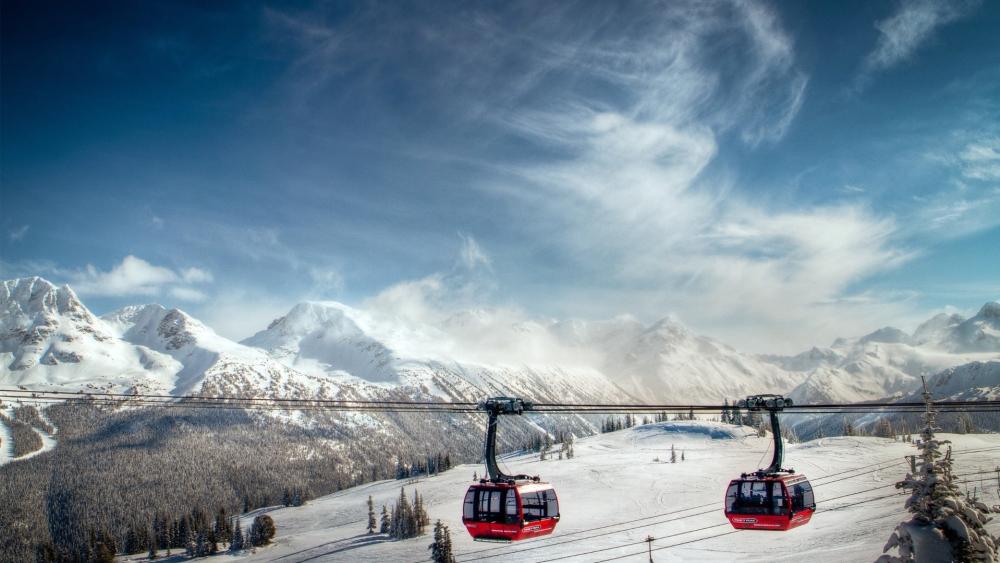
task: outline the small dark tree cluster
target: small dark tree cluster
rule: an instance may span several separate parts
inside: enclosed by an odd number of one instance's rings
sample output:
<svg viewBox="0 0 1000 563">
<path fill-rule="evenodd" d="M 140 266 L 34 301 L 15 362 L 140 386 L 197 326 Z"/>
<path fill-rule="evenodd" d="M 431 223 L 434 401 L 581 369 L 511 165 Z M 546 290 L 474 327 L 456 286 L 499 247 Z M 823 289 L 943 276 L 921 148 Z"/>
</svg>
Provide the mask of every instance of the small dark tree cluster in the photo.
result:
<svg viewBox="0 0 1000 563">
<path fill-rule="evenodd" d="M 387 533 L 394 539 L 406 539 L 425 534 L 429 519 L 423 503 L 423 499 L 415 489 L 412 504 L 406 497 L 404 488 L 401 488 L 400 495 L 390 515 L 383 505 L 383 530 L 388 527 Z M 386 526 L 386 518 L 388 514 L 388 526 Z"/>
<path fill-rule="evenodd" d="M 606 418 L 602 423 L 601 432 L 606 433 L 618 431 L 634 427 L 637 423 L 636 418 L 632 414 L 628 414 L 623 417 L 619 417 L 615 416 Z"/>
<path fill-rule="evenodd" d="M 452 546 L 449 529 L 439 520 L 437 520 L 434 527 L 434 542 L 429 546 L 433 563 L 455 563 L 455 559 L 452 553 Z"/>
<path fill-rule="evenodd" d="M 435 455 L 428 455 L 423 459 L 417 459 L 406 465 L 399 460 L 397 460 L 395 475 L 396 480 L 410 478 L 422 475 L 435 475 L 441 472 L 449 470 L 452 466 L 451 457 L 450 453 L 438 453 Z"/>
<path fill-rule="evenodd" d="M 267 515 L 260 515 L 255 517 L 249 531 L 247 539 L 252 546 L 262 546 L 270 543 L 276 532 L 276 528 L 272 518 Z"/>
<path fill-rule="evenodd" d="M 874 436 L 885 438 L 895 438 L 896 433 L 890 420 L 886 417 L 882 417 L 876 422 L 872 432 Z"/>
<path fill-rule="evenodd" d="M 306 493 L 301 488 L 296 487 L 294 488 L 283 490 L 282 503 L 285 506 L 300 506 L 304 504 L 306 500 Z"/>
</svg>

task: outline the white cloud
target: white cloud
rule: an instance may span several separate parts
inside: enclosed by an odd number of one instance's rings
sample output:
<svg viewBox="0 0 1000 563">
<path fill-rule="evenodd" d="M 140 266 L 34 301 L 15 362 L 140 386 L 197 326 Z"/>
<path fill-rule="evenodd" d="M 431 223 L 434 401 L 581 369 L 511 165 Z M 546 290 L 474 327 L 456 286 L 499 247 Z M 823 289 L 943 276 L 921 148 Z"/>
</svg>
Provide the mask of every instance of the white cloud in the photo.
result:
<svg viewBox="0 0 1000 563">
<path fill-rule="evenodd" d="M 202 283 L 212 283 L 214 279 L 213 275 L 208 271 L 193 267 L 181 271 L 181 277 L 184 282 L 193 284 Z"/>
<path fill-rule="evenodd" d="M 544 305 L 564 299 L 563 313 L 586 315 L 644 311 L 660 317 L 673 310 L 697 327 L 709 328 L 741 345 L 757 347 L 765 334 L 772 347 L 788 351 L 815 343 L 815 337 L 836 337 L 835 329 L 851 334 L 857 327 L 829 320 L 834 303 L 848 297 L 852 284 L 906 262 L 914 253 L 896 246 L 897 223 L 860 205 L 793 206 L 784 201 L 746 198 L 724 175 L 708 172 L 719 151 L 719 136 L 735 129 L 748 145 L 781 139 L 801 104 L 807 79 L 794 66 L 794 46 L 772 12 L 759 5 L 737 4 L 748 59 L 728 79 L 739 85 L 740 100 L 727 100 L 715 70 L 698 56 L 719 32 L 733 30 L 728 22 L 716 21 L 710 10 L 668 22 L 681 28 L 665 30 L 663 44 L 620 41 L 609 66 L 602 57 L 587 61 L 589 71 L 629 88 L 630 96 L 616 101 L 577 91 L 560 99 L 561 104 L 531 107 L 505 114 L 503 124 L 520 136 L 563 155 L 539 164 L 509 166 L 509 181 L 489 188 L 505 194 L 519 191 L 530 199 L 538 220 L 527 219 L 525 223 L 558 226 L 537 229 L 536 236 L 558 246 L 562 254 L 579 258 L 593 273 L 590 280 L 564 288 Z M 855 323 L 882 306 L 886 312 L 901 309 L 893 303 L 838 305 L 858 311 L 837 313 Z"/>
<path fill-rule="evenodd" d="M 460 233 L 459 234 L 462 243 L 459 255 L 460 262 L 467 270 L 473 270 L 480 266 L 488 268 L 491 266 L 491 259 L 483 250 L 476 240 L 471 236 Z"/>
<path fill-rule="evenodd" d="M 70 274 L 70 283 L 80 294 L 100 296 L 158 295 L 168 288 L 171 295 L 179 299 L 191 301 L 199 301 L 205 298 L 204 293 L 189 287 L 192 284 L 212 282 L 212 276 L 209 272 L 195 268 L 190 268 L 180 273 L 166 267 L 154 265 L 133 255 L 128 255 L 120 263 L 108 271 L 102 271 L 89 264 L 84 270 Z"/>
<path fill-rule="evenodd" d="M 877 43 L 873 51 L 865 58 L 858 85 L 863 86 L 874 72 L 882 71 L 897 65 L 912 57 L 919 48 L 930 39 L 938 28 L 968 15 L 978 6 L 979 1 L 941 0 L 914 0 L 907 2 L 901 2 L 898 10 L 887 18 L 876 22 L 875 26 L 879 33 Z"/>
<path fill-rule="evenodd" d="M 338 294 L 343 291 L 345 283 L 344 279 L 340 272 L 331 268 L 327 268 L 309 267 L 308 271 L 312 282 L 312 287 L 310 291 L 310 297 L 318 299 L 328 299 Z"/>
<path fill-rule="evenodd" d="M 191 302 L 202 302 L 207 300 L 207 295 L 201 291 L 193 288 L 181 286 L 170 287 L 169 295 L 179 300 Z"/>
<path fill-rule="evenodd" d="M 967 178 L 976 180 L 993 181 L 1000 180 L 1000 137 L 987 137 L 968 143 L 958 156 L 963 176 Z"/>
<path fill-rule="evenodd" d="M 9 231 L 8 235 L 11 242 L 17 242 L 22 240 L 26 235 L 31 225 L 24 225 Z"/>
<path fill-rule="evenodd" d="M 198 307 L 198 318 L 221 335 L 236 341 L 242 340 L 268 327 L 270 322 L 286 314 L 295 304 L 294 300 L 277 299 L 271 294 L 238 289 L 227 288 L 225 292 L 220 292 Z"/>
</svg>

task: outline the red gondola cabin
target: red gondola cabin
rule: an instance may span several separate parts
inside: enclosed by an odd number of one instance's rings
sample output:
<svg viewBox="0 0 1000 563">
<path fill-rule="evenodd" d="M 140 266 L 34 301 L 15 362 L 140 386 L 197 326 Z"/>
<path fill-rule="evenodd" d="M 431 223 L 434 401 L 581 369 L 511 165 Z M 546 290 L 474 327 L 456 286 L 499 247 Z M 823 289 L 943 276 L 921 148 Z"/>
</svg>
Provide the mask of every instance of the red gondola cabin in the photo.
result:
<svg viewBox="0 0 1000 563">
<path fill-rule="evenodd" d="M 726 495 L 725 514 L 734 528 L 740 529 L 785 531 L 803 525 L 809 522 L 815 510 L 815 502 L 812 487 L 803 475 L 773 476 L 745 475 L 742 479 L 731 480 Z"/>
<path fill-rule="evenodd" d="M 475 540 L 507 542 L 532 538 L 552 533 L 560 517 L 558 501 L 555 491 L 550 484 L 539 482 L 518 483 L 514 482 L 494 482 L 483 480 L 469 488 L 466 494 L 463 509 L 463 523 Z"/>
</svg>

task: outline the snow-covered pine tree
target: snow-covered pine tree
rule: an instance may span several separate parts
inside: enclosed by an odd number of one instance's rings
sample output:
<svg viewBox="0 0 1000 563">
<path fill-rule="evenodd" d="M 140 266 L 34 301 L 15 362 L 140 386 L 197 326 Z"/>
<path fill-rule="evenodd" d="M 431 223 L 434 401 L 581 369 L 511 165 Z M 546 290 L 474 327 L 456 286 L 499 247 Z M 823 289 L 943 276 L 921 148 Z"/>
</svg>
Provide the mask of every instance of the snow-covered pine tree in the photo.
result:
<svg viewBox="0 0 1000 563">
<path fill-rule="evenodd" d="M 367 501 L 368 514 L 367 533 L 371 534 L 375 533 L 376 525 L 376 519 L 375 517 L 373 500 L 370 494 Z"/>
<path fill-rule="evenodd" d="M 677 461 L 677 456 L 675 448 L 673 444 L 671 446 L 670 463 L 676 463 Z"/>
<path fill-rule="evenodd" d="M 724 405 L 721 414 L 721 422 L 726 423 L 730 423 L 730 410 L 728 398 L 724 399 Z"/>
<path fill-rule="evenodd" d="M 391 519 L 387 507 L 383 504 L 380 521 L 379 533 L 384 534 L 389 534 L 391 530 Z"/>
<path fill-rule="evenodd" d="M 897 483 L 895 487 L 912 490 L 905 506 L 913 516 L 895 528 L 876 563 L 897 563 L 923 561 L 951 561 L 995 563 L 999 561 L 998 546 L 1000 540 L 990 535 L 984 525 L 991 520 L 988 507 L 981 503 L 971 501 L 963 495 L 953 480 L 950 446 L 943 454 L 940 447 L 951 442 L 935 438 L 936 412 L 925 382 L 923 396 L 926 407 L 923 416 L 925 424 L 918 447 L 920 451 L 916 475 L 908 473 L 903 481 Z M 898 551 L 897 557 L 887 553 L 894 549 Z"/>
<path fill-rule="evenodd" d="M 434 541 L 429 547 L 433 555 L 431 555 L 433 563 L 456 563 L 452 551 L 450 533 L 448 527 L 442 524 L 441 520 L 437 520 L 434 527 Z"/>
</svg>

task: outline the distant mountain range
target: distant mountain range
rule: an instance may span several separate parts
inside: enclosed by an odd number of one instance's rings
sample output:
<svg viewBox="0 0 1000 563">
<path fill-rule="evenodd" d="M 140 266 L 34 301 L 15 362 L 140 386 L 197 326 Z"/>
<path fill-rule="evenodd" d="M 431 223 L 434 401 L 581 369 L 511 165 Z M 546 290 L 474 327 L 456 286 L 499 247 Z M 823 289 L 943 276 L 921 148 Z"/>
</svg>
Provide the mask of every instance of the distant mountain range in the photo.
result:
<svg viewBox="0 0 1000 563">
<path fill-rule="evenodd" d="M 911 393 L 923 377 L 971 362 L 1000 359 L 1000 303 L 987 302 L 973 318 L 938 314 L 909 334 L 889 326 L 862 337 L 837 339 L 830 347 L 813 349 L 794 356 L 744 354 L 709 337 L 698 335 L 669 317 L 647 326 L 628 316 L 604 321 L 511 320 L 499 312 L 485 309 L 462 311 L 431 325 L 332 302 L 303 302 L 253 336 L 237 344 L 184 312 L 154 304 L 130 306 L 97 318 L 68 286 L 58 287 L 39 277 L 5 280 L 0 288 L 0 385 L 35 389 L 137 391 L 181 395 L 193 393 L 329 398 L 375 398 L 389 394 L 453 401 L 477 400 L 489 395 L 514 394 L 541 401 L 701 403 L 765 392 L 787 393 L 802 403 L 863 401 Z"/>
</svg>

